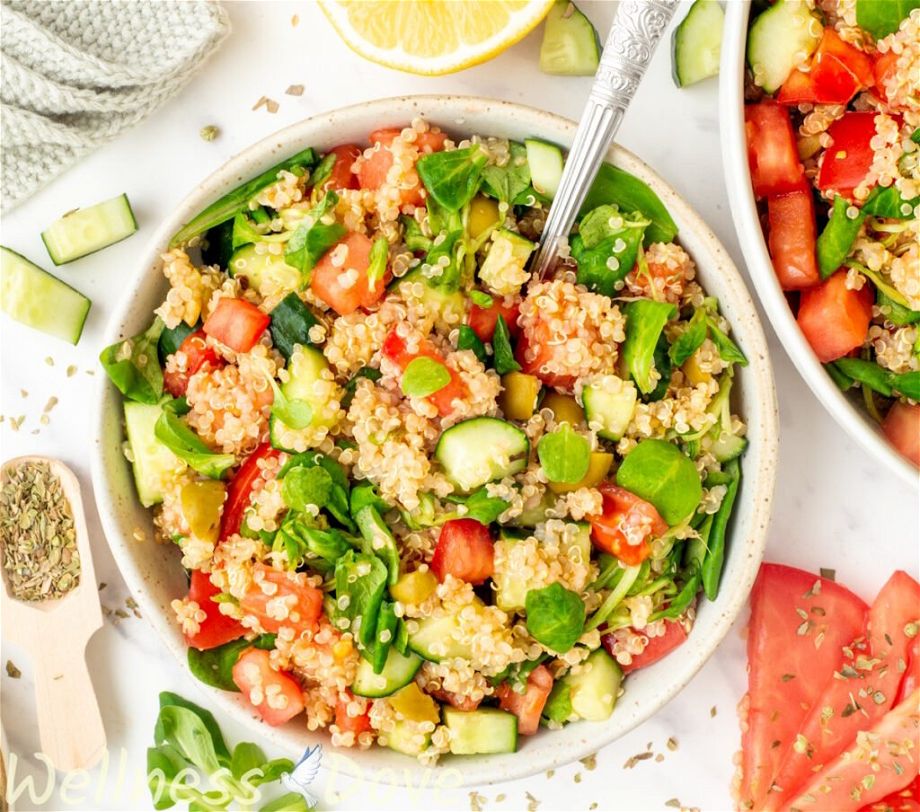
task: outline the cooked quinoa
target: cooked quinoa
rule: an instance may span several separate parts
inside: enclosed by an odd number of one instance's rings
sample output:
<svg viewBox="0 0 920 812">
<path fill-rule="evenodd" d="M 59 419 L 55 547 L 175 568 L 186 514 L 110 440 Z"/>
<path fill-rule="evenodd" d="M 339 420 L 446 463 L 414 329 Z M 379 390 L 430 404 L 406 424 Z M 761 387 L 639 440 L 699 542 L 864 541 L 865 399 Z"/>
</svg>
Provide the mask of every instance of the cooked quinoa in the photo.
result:
<svg viewBox="0 0 920 812">
<path fill-rule="evenodd" d="M 171 606 L 193 653 L 228 644 L 239 658 L 228 676 L 265 722 L 328 730 L 333 746 L 366 748 L 378 743 L 433 764 L 443 754 L 514 748 L 516 735 L 610 714 L 622 690 L 622 670 L 640 666 L 651 639 L 681 642 L 691 628 L 701 589 L 714 596 L 720 574 L 707 563 L 709 550 L 725 544 L 712 519 L 730 513 L 738 486 L 746 425 L 730 406 L 735 366 L 746 363 L 715 300 L 707 297 L 669 216 L 620 211 L 613 199 L 573 240 L 552 277 L 533 280 L 527 264 L 549 204 L 535 189 L 523 146 L 494 136 L 452 139 L 422 119 L 405 128 L 379 130 L 368 148 L 344 145 L 323 156 L 303 153 L 278 168 L 275 180 L 237 206 L 235 219 L 188 237 L 161 258 L 169 289 L 151 331 L 127 343 L 123 360 L 136 363 L 142 339 L 158 352 L 163 380 L 154 396 L 113 376 L 126 396 L 127 449 L 144 503 L 152 506 L 159 541 L 177 546 L 192 587 Z M 902 346 L 915 332 L 882 331 L 874 339 L 893 368 L 903 366 Z M 653 483 L 668 477 L 664 496 Z"/>
</svg>

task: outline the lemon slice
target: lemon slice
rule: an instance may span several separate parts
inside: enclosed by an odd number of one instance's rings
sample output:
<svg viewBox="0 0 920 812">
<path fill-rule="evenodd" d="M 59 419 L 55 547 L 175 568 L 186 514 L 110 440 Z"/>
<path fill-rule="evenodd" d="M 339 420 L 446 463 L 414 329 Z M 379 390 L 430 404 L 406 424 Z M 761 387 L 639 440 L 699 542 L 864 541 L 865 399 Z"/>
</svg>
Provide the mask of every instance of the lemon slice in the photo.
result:
<svg viewBox="0 0 920 812">
<path fill-rule="evenodd" d="M 548 12 L 555 0 L 320 0 L 320 5 L 336 30 L 349 47 L 362 56 L 380 64 L 417 74 L 435 75 L 453 72 L 488 60 L 520 40 L 536 26 Z"/>
</svg>

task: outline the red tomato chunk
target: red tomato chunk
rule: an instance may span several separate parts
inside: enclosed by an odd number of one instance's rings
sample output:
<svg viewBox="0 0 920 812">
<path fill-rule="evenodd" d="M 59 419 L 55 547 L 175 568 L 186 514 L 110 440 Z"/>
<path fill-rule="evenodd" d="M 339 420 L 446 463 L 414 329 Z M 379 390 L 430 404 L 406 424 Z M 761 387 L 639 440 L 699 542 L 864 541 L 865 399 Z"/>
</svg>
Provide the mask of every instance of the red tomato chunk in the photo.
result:
<svg viewBox="0 0 920 812">
<path fill-rule="evenodd" d="M 358 189 L 358 178 L 352 171 L 352 167 L 361 154 L 360 148 L 353 144 L 343 144 L 330 149 L 328 154 L 336 155 L 336 160 L 332 168 L 329 178 L 321 183 L 320 189 L 327 190 Z"/>
<path fill-rule="evenodd" d="M 760 198 L 792 192 L 803 188 L 804 170 L 800 161 L 789 113 L 786 108 L 771 102 L 764 102 L 745 106 L 745 124 L 749 160 L 754 191 L 755 195 Z"/>
<path fill-rule="evenodd" d="M 444 365 L 450 376 L 450 381 L 439 390 L 428 396 L 429 400 L 436 406 L 441 415 L 448 415 L 454 410 L 454 400 L 465 400 L 469 395 L 469 391 L 464 381 L 456 371 L 447 366 L 444 359 L 431 343 L 426 340 L 420 342 L 417 350 L 410 352 L 404 340 L 394 328 L 385 339 L 382 349 L 382 354 L 404 371 L 414 359 L 421 357 L 427 357 Z"/>
<path fill-rule="evenodd" d="M 475 585 L 482 584 L 493 575 L 494 561 L 494 547 L 488 528 L 476 520 L 470 519 L 458 519 L 448 521 L 442 526 L 431 563 L 431 569 L 440 581 L 444 581 L 448 574 Z"/>
<path fill-rule="evenodd" d="M 368 309 L 374 306 L 384 295 L 388 276 L 377 280 L 372 288 L 367 272 L 373 243 L 367 236 L 357 233 L 350 233 L 325 253 L 313 269 L 311 277 L 311 288 L 314 293 L 340 315 L 348 315 L 362 307 Z"/>
<path fill-rule="evenodd" d="M 801 190 L 769 198 L 768 203 L 769 232 L 768 243 L 774 267 L 781 286 L 785 290 L 797 290 L 810 287 L 820 282 L 815 250 L 816 234 L 815 214 L 812 196 L 810 190 Z"/>
<path fill-rule="evenodd" d="M 882 427 L 887 438 L 898 451 L 915 465 L 920 467 L 920 404 L 908 404 L 898 401 L 893 404 L 883 422 Z"/>
<path fill-rule="evenodd" d="M 244 353 L 252 349 L 270 323 L 270 316 L 246 300 L 225 297 L 220 299 L 217 306 L 205 322 L 202 329 L 209 336 L 237 352 Z"/>
<path fill-rule="evenodd" d="M 201 650 L 212 649 L 243 636 L 246 630 L 237 620 L 221 613 L 219 604 L 212 599 L 221 592 L 211 582 L 208 574 L 197 570 L 191 570 L 188 600 L 197 603 L 198 607 L 207 616 L 200 623 L 199 631 L 192 635 L 185 635 L 189 646 Z"/>
<path fill-rule="evenodd" d="M 846 287 L 847 274 L 839 271 L 817 286 L 803 291 L 797 316 L 798 325 L 821 362 L 827 363 L 841 357 L 862 346 L 866 339 L 872 315 L 873 293 L 868 283 L 857 291 Z"/>
<path fill-rule="evenodd" d="M 677 621 L 665 621 L 665 633 L 658 637 L 649 637 L 647 645 L 641 654 L 633 655 L 631 661 L 628 665 L 621 665 L 622 672 L 627 673 L 652 665 L 662 659 L 673 650 L 681 645 L 688 639 L 688 635 L 682 624 Z M 613 645 L 615 641 L 614 635 L 603 635 L 602 643 L 607 651 L 615 658 Z"/>
<path fill-rule="evenodd" d="M 243 652 L 232 670 L 233 681 L 257 712 L 264 722 L 274 726 L 281 725 L 296 716 L 304 710 L 303 696 L 300 686 L 289 673 L 275 670 L 271 665 L 269 652 L 261 649 L 250 648 Z"/>
<path fill-rule="evenodd" d="M 667 531 L 668 525 L 652 505 L 629 491 L 609 483 L 604 483 L 598 487 L 603 497 L 603 513 L 599 516 L 590 517 L 592 528 L 592 541 L 596 547 L 616 557 L 629 567 L 640 564 L 651 554 L 650 539 L 661 535 Z"/>
<path fill-rule="evenodd" d="M 315 628 L 322 613 L 323 594 L 320 590 L 305 583 L 305 576 L 299 573 L 290 573 L 277 570 L 263 564 L 256 564 L 253 568 L 253 584 L 240 601 L 240 607 L 244 613 L 256 617 L 265 632 L 276 633 L 283 627 L 299 632 Z"/>
<path fill-rule="evenodd" d="M 185 372 L 164 370 L 164 385 L 167 391 L 174 397 L 181 397 L 185 395 L 190 377 L 205 367 L 217 368 L 223 366 L 224 362 L 215 349 L 206 344 L 207 334 L 202 330 L 197 330 L 186 337 L 179 346 L 177 353 L 182 353 L 185 357 Z"/>
<path fill-rule="evenodd" d="M 871 141 L 875 134 L 875 112 L 849 112 L 829 126 L 827 133 L 832 142 L 825 152 L 815 184 L 824 192 L 833 191 L 852 200 L 854 190 L 865 180 L 873 161 L 873 152 Z"/>
<path fill-rule="evenodd" d="M 511 713 L 518 717 L 518 733 L 522 735 L 533 735 L 538 731 L 541 714 L 552 689 L 554 681 L 551 673 L 546 666 L 540 665 L 529 674 L 524 691 L 517 693 L 508 682 L 501 683 L 496 689 L 495 694 L 502 709 Z"/>
</svg>

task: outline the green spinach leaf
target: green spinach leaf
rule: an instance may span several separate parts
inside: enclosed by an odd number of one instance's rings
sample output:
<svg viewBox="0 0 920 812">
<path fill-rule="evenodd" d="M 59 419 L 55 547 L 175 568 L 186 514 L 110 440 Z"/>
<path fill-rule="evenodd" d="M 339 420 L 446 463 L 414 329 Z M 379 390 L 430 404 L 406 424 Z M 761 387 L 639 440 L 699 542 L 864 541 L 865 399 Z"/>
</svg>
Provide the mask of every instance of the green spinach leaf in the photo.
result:
<svg viewBox="0 0 920 812">
<path fill-rule="evenodd" d="M 451 382 L 451 374 L 445 365 L 437 360 L 426 356 L 420 356 L 411 360 L 402 374 L 400 381 L 400 387 L 404 395 L 408 397 L 426 397 L 439 391 Z"/>
<path fill-rule="evenodd" d="M 238 692 L 238 688 L 232 677 L 232 670 L 242 652 L 251 647 L 271 650 L 274 646 L 275 634 L 265 634 L 253 641 L 243 638 L 232 641 L 212 649 L 200 650 L 190 647 L 187 654 L 187 659 L 190 671 L 198 680 L 208 685 L 227 691 Z"/>
<path fill-rule="evenodd" d="M 580 435 L 566 422 L 554 431 L 545 435 L 540 439 L 537 449 L 541 466 L 550 482 L 572 484 L 580 482 L 587 474 L 590 462 L 590 445 L 587 439 Z"/>
<path fill-rule="evenodd" d="M 377 555 L 349 551 L 337 561 L 335 569 L 335 583 L 336 591 L 335 610 L 336 618 L 346 620 L 361 648 L 367 648 L 373 645 L 380 608 L 387 585 L 387 568 Z"/>
<path fill-rule="evenodd" d="M 209 448 L 188 425 L 173 412 L 163 409 L 155 425 L 154 431 L 156 438 L 193 469 L 204 476 L 215 479 L 221 478 L 227 470 L 236 464 L 236 457 L 231 454 L 218 453 Z"/>
<path fill-rule="evenodd" d="M 230 752 L 223 738 L 219 725 L 211 712 L 172 692 L 163 691 L 159 695 L 159 704 L 161 709 L 170 706 L 177 706 L 191 711 L 201 720 L 210 735 L 218 758 L 224 766 L 229 765 L 230 757 Z M 157 722 L 154 733 L 155 743 L 159 744 L 165 741 L 165 733 Z"/>
<path fill-rule="evenodd" d="M 344 386 L 345 394 L 342 403 L 342 407 L 347 410 L 349 407 L 354 396 L 359 381 L 365 378 L 373 382 L 377 381 L 382 377 L 382 373 L 377 369 L 365 366 L 359 369 L 349 380 Z"/>
<path fill-rule="evenodd" d="M 702 486 L 695 464 L 673 444 L 660 439 L 647 439 L 640 442 L 627 456 L 616 473 L 617 484 L 652 504 L 667 523 L 672 526 L 676 525 L 690 517 L 697 507 L 702 497 Z"/>
<path fill-rule="evenodd" d="M 292 291 L 285 296 L 273 309 L 270 314 L 271 319 L 269 329 L 273 344 L 288 362 L 296 345 L 307 346 L 313 344 L 310 338 L 310 329 L 320 323 L 319 319 L 301 299 L 297 292 Z"/>
<path fill-rule="evenodd" d="M 671 345 L 669 349 L 669 357 L 674 366 L 682 366 L 696 351 L 703 343 L 707 336 L 707 314 L 704 307 L 696 308 L 686 328 Z"/>
<path fill-rule="evenodd" d="M 497 319 L 492 341 L 495 371 L 501 376 L 511 372 L 522 369 L 515 359 L 510 336 L 510 332 L 503 316 L 499 315 Z"/>
<path fill-rule="evenodd" d="M 318 508 L 324 508 L 332 496 L 333 481 L 330 475 L 323 467 L 318 466 L 298 466 L 288 470 L 283 478 L 281 491 L 283 500 L 288 507 L 299 512 L 304 512 L 311 506 Z"/>
<path fill-rule="evenodd" d="M 709 335 L 716 347 L 722 360 L 727 363 L 732 364 L 736 363 L 742 366 L 747 366 L 748 362 L 745 355 L 740 349 L 717 325 L 714 318 L 710 315 L 707 320 Z"/>
<path fill-rule="evenodd" d="M 185 759 L 208 775 L 215 773 L 221 768 L 211 734 L 198 714 L 187 708 L 175 705 L 161 707 L 157 722 L 157 734 L 162 737 L 155 744 L 169 744 Z"/>
<path fill-rule="evenodd" d="M 371 292 L 375 291 L 378 283 L 381 283 L 386 273 L 389 257 L 389 244 L 386 238 L 380 237 L 374 241 L 369 257 L 369 264 L 367 270 L 368 285 Z"/>
<path fill-rule="evenodd" d="M 447 497 L 449 501 L 466 506 L 466 513 L 453 515 L 449 518 L 471 518 L 485 525 L 488 525 L 498 520 L 499 516 L 508 509 L 508 503 L 503 499 L 489 496 L 487 488 L 484 486 L 466 496 L 454 495 Z"/>
<path fill-rule="evenodd" d="M 862 210 L 855 218 L 849 218 L 850 203 L 839 194 L 834 200 L 833 208 L 828 222 L 816 241 L 816 251 L 820 274 L 823 280 L 828 278 L 843 264 L 855 241 L 866 215 Z"/>
<path fill-rule="evenodd" d="M 347 234 L 347 229 L 338 222 L 327 223 L 322 221 L 333 211 L 339 196 L 329 190 L 320 203 L 308 212 L 306 220 L 297 227 L 287 243 L 284 257 L 286 263 L 304 273 L 310 272 L 324 254 Z"/>
<path fill-rule="evenodd" d="M 480 362 L 484 364 L 488 361 L 488 354 L 484 344 L 472 328 L 467 325 L 461 325 L 459 328 L 458 341 L 457 345 L 459 350 L 471 350 Z"/>
<path fill-rule="evenodd" d="M 573 647 L 583 632 L 585 621 L 585 606 L 578 594 L 555 582 L 544 588 L 528 590 L 525 601 L 527 631 L 539 642 L 551 650 L 564 654 Z"/>
<path fill-rule="evenodd" d="M 431 195 L 441 206 L 450 211 L 458 211 L 471 200 L 479 188 L 482 172 L 488 161 L 488 156 L 479 146 L 475 145 L 464 149 L 441 151 L 423 155 L 417 161 L 416 168 L 420 178 Z"/>
<path fill-rule="evenodd" d="M 856 19 L 858 26 L 871 34 L 875 40 L 881 39 L 898 30 L 901 22 L 910 14 L 913 9 L 920 8 L 920 0 L 856 0 Z"/>
<path fill-rule="evenodd" d="M 510 154 L 508 162 L 502 166 L 488 165 L 482 170 L 482 188 L 485 193 L 492 197 L 510 205 L 516 203 L 518 197 L 529 189 L 531 184 L 531 177 L 529 164 L 526 157 L 526 149 L 523 144 L 516 142 L 511 142 L 509 149 Z"/>
<path fill-rule="evenodd" d="M 900 219 L 906 219 L 912 216 L 913 209 L 920 203 L 920 197 L 909 201 L 902 198 L 897 188 L 893 185 L 888 187 L 876 186 L 872 191 L 861 208 L 861 214 L 885 218 Z"/>
<path fill-rule="evenodd" d="M 290 568 L 295 569 L 305 565 L 324 575 L 333 570 L 339 558 L 359 545 L 357 539 L 333 528 L 324 529 L 316 526 L 308 516 L 291 512 L 287 515 L 276 533 L 272 542 L 272 549 L 276 552 L 286 552 Z"/>
<path fill-rule="evenodd" d="M 407 215 L 401 215 L 399 219 L 403 226 L 404 232 L 403 240 L 407 248 L 412 252 L 427 253 L 431 248 L 432 242 L 432 238 L 425 235 L 419 223 L 414 217 Z"/>
<path fill-rule="evenodd" d="M 153 404 L 158 402 L 163 392 L 163 375 L 158 358 L 158 342 L 164 328 L 162 320 L 158 316 L 149 328 L 142 334 L 116 342 L 103 350 L 100 355 L 100 362 L 111 381 L 124 396 L 130 400 L 148 404 Z"/>
<path fill-rule="evenodd" d="M 677 314 L 677 309 L 673 304 L 644 299 L 629 302 L 626 308 L 626 339 L 622 347 L 623 358 L 631 375 L 641 393 L 648 394 L 654 390 L 656 385 L 651 376 L 655 350 L 664 326 Z"/>
</svg>

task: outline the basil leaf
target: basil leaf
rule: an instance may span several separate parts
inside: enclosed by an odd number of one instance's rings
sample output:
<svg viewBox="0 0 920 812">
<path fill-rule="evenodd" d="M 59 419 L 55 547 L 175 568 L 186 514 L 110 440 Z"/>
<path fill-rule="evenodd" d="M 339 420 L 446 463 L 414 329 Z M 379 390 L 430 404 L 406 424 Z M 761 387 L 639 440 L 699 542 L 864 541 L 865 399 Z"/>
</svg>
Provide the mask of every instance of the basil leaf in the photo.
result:
<svg viewBox="0 0 920 812">
<path fill-rule="evenodd" d="M 287 506 L 296 511 L 303 512 L 307 510 L 310 505 L 319 508 L 324 507 L 331 497 L 333 486 L 332 478 L 324 468 L 318 466 L 310 467 L 299 466 L 291 469 L 283 476 L 281 492 L 283 500 Z"/>
<path fill-rule="evenodd" d="M 527 191 L 531 184 L 531 176 L 529 164 L 526 158 L 526 149 L 521 143 L 511 142 L 509 149 L 510 154 L 508 162 L 504 166 L 488 165 L 482 170 L 482 188 L 485 193 L 498 200 L 510 204 L 515 203 L 518 197 Z"/>
<path fill-rule="evenodd" d="M 408 364 L 401 377 L 400 386 L 403 394 L 409 397 L 427 397 L 441 390 L 451 382 L 450 372 L 444 364 L 432 358 L 425 356 L 420 356 L 415 358 Z"/>
<path fill-rule="evenodd" d="M 368 285 L 371 292 L 375 291 L 377 283 L 383 279 L 386 273 L 389 257 L 389 244 L 386 238 L 380 237 L 374 241 L 369 257 L 369 264 L 367 270 Z"/>
<path fill-rule="evenodd" d="M 318 466 L 325 470 L 332 482 L 331 494 L 323 506 L 326 511 L 351 532 L 355 530 L 349 511 L 350 485 L 347 474 L 341 465 L 334 459 L 326 455 L 313 451 L 291 456 L 287 463 L 281 468 L 278 475 L 280 479 L 285 477 L 288 471 L 296 467 L 309 467 Z"/>
<path fill-rule="evenodd" d="M 875 40 L 881 39 L 898 30 L 902 20 L 909 16 L 912 10 L 920 7 L 920 0 L 856 0 L 856 20 L 858 26 L 871 34 Z"/>
<path fill-rule="evenodd" d="M 487 362 L 488 354 L 484 344 L 472 328 L 468 325 L 461 325 L 459 329 L 457 346 L 459 350 L 471 350 L 480 362 L 484 364 Z"/>
<path fill-rule="evenodd" d="M 550 482 L 573 484 L 580 482 L 587 474 L 590 462 L 590 445 L 587 439 L 575 432 L 567 422 L 553 432 L 544 435 L 539 441 L 537 451 L 542 468 Z"/>
<path fill-rule="evenodd" d="M 335 222 L 328 224 L 322 223 L 322 218 L 332 211 L 338 201 L 338 195 L 329 190 L 325 195 L 321 202 L 308 212 L 306 221 L 300 224 L 288 240 L 284 257 L 286 263 L 305 273 L 311 271 L 324 254 L 335 245 L 347 234 L 347 230 L 342 224 Z"/>
<path fill-rule="evenodd" d="M 160 709 L 156 725 L 157 735 L 161 737 L 155 744 L 169 744 L 185 759 L 208 775 L 215 773 L 221 768 L 210 732 L 196 713 L 184 707 L 173 705 L 168 705 Z"/>
<path fill-rule="evenodd" d="M 583 632 L 585 620 L 585 606 L 578 594 L 556 582 L 544 588 L 529 590 L 525 598 L 526 621 L 528 632 L 539 642 L 555 652 L 564 653 L 573 647 Z"/>
<path fill-rule="evenodd" d="M 484 525 L 488 525 L 496 521 L 501 514 L 509 507 L 504 499 L 489 496 L 487 489 L 483 486 L 467 496 L 448 496 L 449 501 L 464 505 L 467 510 L 461 517 L 474 519 Z"/>
<path fill-rule="evenodd" d="M 707 316 L 705 308 L 700 307 L 695 310 L 686 328 L 671 345 L 669 351 L 670 360 L 674 366 L 682 366 L 696 351 L 703 343 L 707 336 Z"/>
<path fill-rule="evenodd" d="M 107 375 L 119 391 L 128 399 L 147 404 L 156 404 L 163 394 L 163 375 L 158 358 L 158 342 L 164 328 L 164 324 L 158 316 L 149 328 L 143 333 L 128 339 L 123 339 L 105 348 L 100 354 L 100 361 Z"/>
<path fill-rule="evenodd" d="M 510 332 L 503 316 L 499 315 L 497 319 L 492 341 L 495 371 L 501 375 L 520 370 L 520 366 L 515 359 L 510 337 Z"/>
<path fill-rule="evenodd" d="M 370 482 L 364 481 L 354 486 L 351 491 L 350 502 L 350 512 L 353 518 L 366 506 L 373 505 L 382 516 L 389 511 L 390 507 L 377 493 L 375 488 Z"/>
<path fill-rule="evenodd" d="M 702 488 L 699 474 L 694 463 L 674 445 L 664 440 L 647 439 L 641 441 L 627 456 L 616 473 L 617 484 L 652 504 L 670 526 L 676 525 L 688 518 L 696 509 L 702 497 Z"/>
<path fill-rule="evenodd" d="M 322 529 L 313 525 L 313 520 L 301 513 L 289 512 L 276 533 L 272 543 L 272 551 L 277 552 L 285 552 L 291 569 L 295 569 L 305 564 L 318 572 L 325 574 L 333 570 L 337 561 L 346 553 L 358 546 L 358 540 L 332 528 Z"/>
<path fill-rule="evenodd" d="M 383 562 L 375 555 L 349 551 L 337 561 L 335 569 L 335 590 L 336 594 L 335 611 L 336 620 L 346 620 L 355 635 L 360 647 L 366 648 L 372 645 L 376 629 L 377 620 L 387 583 L 387 569 Z M 360 622 L 355 624 L 356 618 L 360 618 Z M 342 627 L 336 623 L 336 628 Z"/>
<path fill-rule="evenodd" d="M 218 453 L 209 448 L 187 424 L 172 412 L 164 409 L 155 424 L 154 431 L 156 438 L 198 473 L 213 479 L 220 479 L 229 468 L 236 464 L 236 457 L 231 454 Z"/>
<path fill-rule="evenodd" d="M 628 303 L 626 310 L 626 338 L 622 348 L 623 359 L 640 392 L 647 394 L 656 389 L 651 374 L 654 353 L 660 335 L 667 322 L 677 314 L 677 309 L 673 304 L 643 299 Z"/>
<path fill-rule="evenodd" d="M 740 349 L 717 325 L 714 318 L 710 316 L 707 320 L 709 335 L 716 347 L 722 360 L 727 363 L 732 364 L 736 363 L 742 366 L 747 366 L 748 361 L 743 353 Z"/>
<path fill-rule="evenodd" d="M 159 694 L 159 705 L 161 709 L 171 705 L 187 709 L 193 713 L 199 718 L 210 735 L 213 746 L 218 758 L 222 764 L 228 765 L 230 760 L 230 753 L 224 740 L 218 723 L 211 712 L 174 693 L 165 691 Z M 156 744 L 163 744 L 166 740 L 166 732 L 161 728 L 158 717 L 154 732 L 154 739 Z"/>
<path fill-rule="evenodd" d="M 479 146 L 475 145 L 464 149 L 436 152 L 420 156 L 416 164 L 416 170 L 429 193 L 441 206 L 450 211 L 458 211 L 471 200 L 479 188 L 481 174 L 488 161 L 488 156 Z"/>
<path fill-rule="evenodd" d="M 862 211 L 854 218 L 849 217 L 848 213 L 851 204 L 839 194 L 834 200 L 833 208 L 828 222 L 816 241 L 816 252 L 821 278 L 826 279 L 842 265 L 849 253 L 865 218 L 866 212 Z"/>
</svg>

